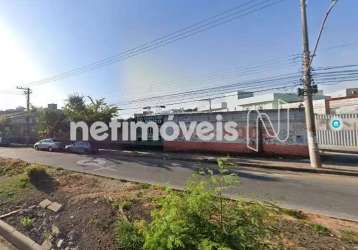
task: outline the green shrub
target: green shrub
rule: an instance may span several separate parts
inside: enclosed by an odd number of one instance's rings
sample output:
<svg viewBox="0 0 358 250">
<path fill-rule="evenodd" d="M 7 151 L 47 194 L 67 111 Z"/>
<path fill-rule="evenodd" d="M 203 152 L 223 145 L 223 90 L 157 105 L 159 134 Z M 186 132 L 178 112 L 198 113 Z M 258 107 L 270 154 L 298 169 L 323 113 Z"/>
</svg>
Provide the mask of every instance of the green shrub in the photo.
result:
<svg viewBox="0 0 358 250">
<path fill-rule="evenodd" d="M 20 222 L 24 227 L 28 228 L 32 227 L 33 221 L 30 217 L 26 216 L 22 217 L 21 216 Z"/>
<path fill-rule="evenodd" d="M 256 249 L 265 249 L 270 247 L 265 241 L 269 231 L 265 225 L 265 220 L 269 214 L 268 209 L 259 203 L 235 202 L 227 200 L 223 196 L 224 189 L 237 183 L 237 177 L 227 169 L 232 165 L 227 162 L 227 159 L 222 159 L 218 161 L 219 165 L 219 174 L 214 174 L 212 170 L 208 170 L 209 176 L 206 180 L 196 180 L 189 183 L 183 193 L 173 191 L 169 191 L 168 195 L 159 201 L 159 208 L 152 212 L 153 221 L 148 225 L 144 231 L 145 240 L 144 249 L 153 250 L 178 250 L 182 249 L 201 250 Z"/>
<path fill-rule="evenodd" d="M 140 231 L 136 225 L 129 222 L 125 220 L 118 220 L 115 225 L 115 241 L 116 247 L 119 249 L 132 250 L 138 250 L 142 249 L 144 241 L 143 235 L 142 235 Z"/>
</svg>

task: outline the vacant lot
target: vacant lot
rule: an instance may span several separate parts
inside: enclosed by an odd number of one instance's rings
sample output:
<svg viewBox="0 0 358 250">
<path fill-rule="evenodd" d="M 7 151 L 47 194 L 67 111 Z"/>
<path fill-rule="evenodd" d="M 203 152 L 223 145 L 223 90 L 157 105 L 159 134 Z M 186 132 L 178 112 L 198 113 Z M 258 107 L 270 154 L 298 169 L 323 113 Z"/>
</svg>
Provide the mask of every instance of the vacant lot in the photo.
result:
<svg viewBox="0 0 358 250">
<path fill-rule="evenodd" d="M 52 244 L 55 249 L 104 249 L 126 249 L 117 243 L 124 241 L 117 238 L 124 237 L 117 233 L 119 221 L 125 220 L 134 223 L 138 222 L 149 223 L 152 219 L 151 212 L 158 208 L 157 199 L 166 195 L 167 191 L 159 187 L 142 184 L 121 181 L 77 173 L 43 166 L 32 165 L 22 161 L 4 159 L 0 159 L 0 216 L 10 213 L 12 214 L 2 219 L 40 244 L 46 241 Z M 270 232 L 268 240 L 277 247 L 288 249 L 358 249 L 358 224 L 290 210 L 281 209 L 267 203 L 264 208 L 274 215 L 267 223 L 267 228 Z M 60 211 L 56 212 L 40 207 L 39 203 L 45 199 L 64 205 Z M 256 203 L 246 203 L 246 207 L 254 206 Z"/>
</svg>

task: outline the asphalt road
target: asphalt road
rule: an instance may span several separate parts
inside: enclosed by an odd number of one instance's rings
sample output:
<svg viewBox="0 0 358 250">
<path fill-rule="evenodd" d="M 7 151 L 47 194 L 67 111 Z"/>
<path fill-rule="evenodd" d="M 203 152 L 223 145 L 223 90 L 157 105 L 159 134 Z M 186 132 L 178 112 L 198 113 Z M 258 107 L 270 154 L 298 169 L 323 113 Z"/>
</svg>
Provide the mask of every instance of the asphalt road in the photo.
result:
<svg viewBox="0 0 358 250">
<path fill-rule="evenodd" d="M 301 209 L 305 211 L 324 214 L 330 216 L 358 221 L 358 178 L 345 176 L 325 175 L 250 168 L 240 168 L 239 173 L 241 180 L 240 185 L 232 189 L 227 194 L 233 197 L 239 196 L 251 199 L 263 200 L 273 202 L 283 207 Z M 119 156 L 112 152 L 103 152 L 95 156 L 91 156 L 63 153 L 38 151 L 28 148 L 0 148 L 0 157 L 16 158 L 35 163 L 36 162 L 66 169 L 115 178 L 154 184 L 166 185 L 181 189 L 195 170 L 202 167 L 216 167 L 213 164 L 183 161 L 154 159 L 143 157 L 127 157 Z"/>
</svg>

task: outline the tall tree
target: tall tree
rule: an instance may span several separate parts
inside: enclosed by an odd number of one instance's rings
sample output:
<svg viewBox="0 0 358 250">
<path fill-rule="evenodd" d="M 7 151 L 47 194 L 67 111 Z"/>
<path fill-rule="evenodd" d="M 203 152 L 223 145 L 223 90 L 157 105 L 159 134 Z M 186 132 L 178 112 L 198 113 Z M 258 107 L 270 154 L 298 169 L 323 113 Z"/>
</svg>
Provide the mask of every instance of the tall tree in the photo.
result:
<svg viewBox="0 0 358 250">
<path fill-rule="evenodd" d="M 68 123 L 64 113 L 62 110 L 43 109 L 38 111 L 38 133 L 43 137 L 60 137 L 64 135 L 68 130 Z"/>
<path fill-rule="evenodd" d="M 76 121 L 83 121 L 90 125 L 91 124 L 96 121 L 100 121 L 108 123 L 117 115 L 118 111 L 118 107 L 110 105 L 106 103 L 104 98 L 98 99 L 94 99 L 88 96 L 89 102 L 86 104 L 85 97 L 77 94 L 74 94 L 69 97 L 64 108 L 64 112 L 67 117 L 71 120 Z"/>
</svg>

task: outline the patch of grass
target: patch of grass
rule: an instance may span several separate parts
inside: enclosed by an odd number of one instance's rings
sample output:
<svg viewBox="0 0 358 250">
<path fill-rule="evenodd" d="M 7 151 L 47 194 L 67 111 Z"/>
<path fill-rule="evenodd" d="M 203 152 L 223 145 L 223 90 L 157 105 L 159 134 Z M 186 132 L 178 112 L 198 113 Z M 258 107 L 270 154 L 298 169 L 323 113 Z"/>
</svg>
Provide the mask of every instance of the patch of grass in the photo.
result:
<svg viewBox="0 0 358 250">
<path fill-rule="evenodd" d="M 144 189 L 150 189 L 152 185 L 145 183 L 146 184 L 141 184 L 141 188 Z"/>
<path fill-rule="evenodd" d="M 31 228 L 33 224 L 33 219 L 29 218 L 31 217 L 25 216 L 20 219 L 20 223 L 26 228 Z"/>
<path fill-rule="evenodd" d="M 136 224 L 131 223 L 125 220 L 118 220 L 115 225 L 115 243 L 118 249 L 135 250 L 139 250 L 143 248 L 144 240 L 144 238 Z"/>
<path fill-rule="evenodd" d="M 330 230 L 327 228 L 319 224 L 311 223 L 307 224 L 310 226 L 312 230 L 322 236 L 326 236 L 331 234 Z"/>
<path fill-rule="evenodd" d="M 128 211 L 133 207 L 134 203 L 134 201 L 130 200 L 117 200 L 111 203 L 113 208 L 116 210 L 120 210 L 120 209 L 124 211 Z"/>
<path fill-rule="evenodd" d="M 288 209 L 282 208 L 281 211 L 286 214 L 297 219 L 303 220 L 307 218 L 307 217 L 303 212 L 298 210 Z"/>
<path fill-rule="evenodd" d="M 18 176 L 13 176 L 5 179 L 1 181 L 0 190 L 0 199 L 10 199 L 14 197 L 18 194 L 23 193 L 24 189 L 25 189 L 29 187 L 28 182 L 28 178 L 24 175 L 16 175 Z"/>
<path fill-rule="evenodd" d="M 341 233 L 341 237 L 343 240 L 353 244 L 358 244 L 358 233 L 351 230 L 342 230 Z"/>
<path fill-rule="evenodd" d="M 18 175 L 24 173 L 25 170 L 30 164 L 23 161 L 10 159 L 6 159 L 0 158 L 0 176 L 13 176 Z"/>
<path fill-rule="evenodd" d="M 125 212 L 126 211 L 130 210 L 133 206 L 133 202 L 128 200 L 126 202 L 125 200 L 122 204 L 122 208 Z"/>
</svg>

